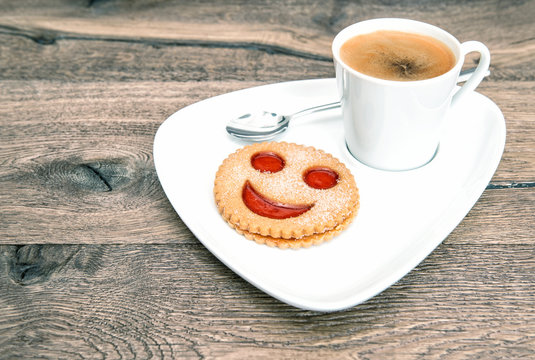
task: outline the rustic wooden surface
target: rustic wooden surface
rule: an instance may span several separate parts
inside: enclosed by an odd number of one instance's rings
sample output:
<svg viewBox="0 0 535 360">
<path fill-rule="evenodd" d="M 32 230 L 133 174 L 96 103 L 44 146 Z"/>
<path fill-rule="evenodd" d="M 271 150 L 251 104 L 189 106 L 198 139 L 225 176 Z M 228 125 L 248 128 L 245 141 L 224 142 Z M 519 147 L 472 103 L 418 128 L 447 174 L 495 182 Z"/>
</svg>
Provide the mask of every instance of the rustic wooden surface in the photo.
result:
<svg viewBox="0 0 535 360">
<path fill-rule="evenodd" d="M 405 359 L 466 359 L 531 358 L 535 352 L 535 76 L 535 1 L 354 1 L 235 1 L 231 2 L 103 1 L 0 1 L 0 278 L 0 359 L 41 358 L 134 358 Z M 275 300 L 242 280 L 210 254 L 181 222 L 164 195 L 153 167 L 152 142 L 158 126 L 177 109 L 212 96 L 265 83 L 334 76 L 329 46 L 334 35 L 346 25 L 366 18 L 407 17 L 433 23 L 453 33 L 462 41 L 474 39 L 487 43 L 492 53 L 491 76 L 477 88 L 501 107 L 507 122 L 507 142 L 502 161 L 487 190 L 459 226 L 426 260 L 392 287 L 363 304 L 341 312 L 321 313 L 299 310 Z"/>
</svg>

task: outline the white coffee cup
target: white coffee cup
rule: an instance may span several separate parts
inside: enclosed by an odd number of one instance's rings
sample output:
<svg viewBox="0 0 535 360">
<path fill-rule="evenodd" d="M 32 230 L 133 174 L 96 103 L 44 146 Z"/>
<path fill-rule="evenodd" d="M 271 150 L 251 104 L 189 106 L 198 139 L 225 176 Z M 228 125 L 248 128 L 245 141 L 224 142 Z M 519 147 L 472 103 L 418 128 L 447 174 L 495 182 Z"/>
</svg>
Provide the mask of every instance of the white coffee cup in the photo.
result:
<svg viewBox="0 0 535 360">
<path fill-rule="evenodd" d="M 490 65 L 490 54 L 486 46 L 476 41 L 460 42 L 447 32 L 435 26 L 409 19 L 383 18 L 360 22 L 343 29 L 333 40 L 332 47 L 338 88 L 341 98 L 346 145 L 353 156 L 363 163 L 372 167 L 385 170 L 407 170 L 420 167 L 432 160 L 438 149 L 443 122 L 449 110 L 453 107 L 469 92 L 475 89 L 484 77 Z M 427 35 L 439 40 L 451 49 L 455 57 L 456 61 L 452 69 L 442 75 L 424 80 L 410 81 L 397 81 L 380 79 L 366 75 L 355 70 L 343 62 L 340 57 L 340 48 L 349 39 L 358 35 L 374 32 L 380 30 L 390 30 Z M 479 52 L 480 59 L 476 70 L 460 89 L 456 86 L 465 56 L 471 52 Z"/>
</svg>

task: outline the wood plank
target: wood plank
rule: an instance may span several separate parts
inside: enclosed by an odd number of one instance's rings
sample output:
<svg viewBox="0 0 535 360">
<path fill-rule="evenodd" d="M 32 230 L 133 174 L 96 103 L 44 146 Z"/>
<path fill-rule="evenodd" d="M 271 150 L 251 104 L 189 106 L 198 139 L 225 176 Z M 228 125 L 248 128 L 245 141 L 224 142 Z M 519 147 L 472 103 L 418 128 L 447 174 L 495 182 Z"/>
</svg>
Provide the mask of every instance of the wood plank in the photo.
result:
<svg viewBox="0 0 535 360">
<path fill-rule="evenodd" d="M 169 38 L 196 37 L 194 29 L 198 25 L 197 38 L 207 39 L 211 37 L 248 39 L 252 34 L 236 33 L 232 28 L 246 25 L 253 29 L 260 23 L 267 34 L 277 26 L 289 28 L 296 27 L 299 31 L 292 31 L 294 37 L 301 41 L 307 38 L 306 34 L 312 32 L 334 34 L 347 25 L 360 20 L 379 17 L 407 17 L 429 22 L 445 28 L 455 34 L 465 34 L 471 38 L 475 35 L 484 36 L 484 40 L 513 37 L 518 40 L 531 38 L 530 27 L 535 6 L 530 0 L 505 3 L 498 0 L 488 1 L 484 4 L 459 1 L 403 4 L 329 1 L 324 1 L 321 5 L 312 1 L 286 2 L 282 1 L 221 3 L 215 2 L 191 3 L 163 3 L 158 1 L 128 2 L 91 1 L 85 2 L 51 1 L 44 4 L 38 1 L 20 1 L 15 3 L 5 0 L 0 2 L 3 10 L 0 19 L 8 25 L 68 33 L 121 36 L 129 38 L 148 36 L 155 38 Z M 269 36 L 260 36 L 260 42 L 278 41 Z M 177 22 L 189 26 L 176 26 Z M 291 38 L 281 38 L 282 42 Z M 506 27 L 507 32 L 499 31 Z"/>
<path fill-rule="evenodd" d="M 332 62 L 315 60 L 285 54 L 268 52 L 257 48 L 232 48 L 162 45 L 149 43 L 135 43 L 95 40 L 97 41 L 63 40 L 53 45 L 42 45 L 24 37 L 14 37 L 0 33 L 0 52 L 6 60 L 0 62 L 0 80 L 55 80 L 68 82 L 97 81 L 159 81 L 163 82 L 212 81 L 266 81 L 273 82 L 312 78 L 334 77 L 334 68 Z"/>
<path fill-rule="evenodd" d="M 535 238 L 535 197 L 535 188 L 526 188 L 506 189 L 486 190 L 472 209 L 458 226 L 445 241 L 452 241 L 456 243 L 469 245 L 510 244 L 535 244 Z"/>
<path fill-rule="evenodd" d="M 141 246 L 80 245 L 64 246 L 57 245 L 1 246 L 0 252 L 0 285 L 0 347 L 5 358 L 25 358 L 38 356 L 77 358 L 107 357 L 112 358 L 221 358 L 266 357 L 289 358 L 304 357 L 313 359 L 350 357 L 407 359 L 417 356 L 425 358 L 528 358 L 535 347 L 535 313 L 533 309 L 535 266 L 534 245 L 494 244 L 458 244 L 451 242 L 442 245 L 418 267 L 388 290 L 359 306 L 341 312 L 319 313 L 292 308 L 266 295 L 239 278 L 200 246 L 182 244 Z"/>
<path fill-rule="evenodd" d="M 523 178 L 522 182 L 533 184 L 535 181 L 535 176 L 534 172 L 535 168 L 535 142 L 535 125 L 533 121 L 535 113 L 535 107 L 533 104 L 533 93 L 535 93 L 535 82 L 512 82 L 487 79 L 489 81 L 484 81 L 478 89 L 479 92 L 487 96 L 495 102 L 500 108 L 506 120 L 506 144 L 500 165 L 493 179 L 497 183 L 502 182 L 507 183 L 516 182 L 519 178 Z"/>
<path fill-rule="evenodd" d="M 81 4 L 52 3 L 45 7 L 7 4 L 0 17 L 0 33 L 9 38 L 18 38 L 32 41 L 40 48 L 49 47 L 48 51 L 57 56 L 56 52 L 77 42 L 83 44 L 77 52 L 89 62 L 88 67 L 102 55 L 83 49 L 85 45 L 92 48 L 95 41 L 107 43 L 111 47 L 126 43 L 134 47 L 156 47 L 165 54 L 169 47 L 195 46 L 199 48 L 240 48 L 269 53 L 285 54 L 296 58 L 315 59 L 327 62 L 331 59 L 330 44 L 335 34 L 344 27 L 354 22 L 375 17 L 407 17 L 428 22 L 444 28 L 458 37 L 461 41 L 480 40 L 490 48 L 492 55 L 491 71 L 496 80 L 534 80 L 532 60 L 535 54 L 535 40 L 532 35 L 532 15 L 535 11 L 535 3 L 529 1 L 520 3 L 486 2 L 484 6 L 462 2 L 453 2 L 439 6 L 432 4 L 417 7 L 340 3 L 331 0 L 321 6 L 272 2 L 260 5 L 256 3 L 223 4 L 175 4 L 167 6 L 136 5 L 115 3 L 95 3 L 88 7 Z M 18 59 L 24 63 L 15 68 L 23 67 L 25 60 L 33 57 L 27 55 Z M 498 10 L 501 15 L 499 21 L 493 16 Z M 40 69 L 34 66 L 26 67 L 30 69 Z M 147 60 L 151 58 L 150 54 L 145 54 Z M 242 67 L 238 59 L 237 69 Z M 14 51 L 5 51 L 9 56 Z"/>
<path fill-rule="evenodd" d="M 204 82 L 199 84 L 166 82 L 102 83 L 70 83 L 42 81 L 1 81 L 0 86 L 0 102 L 5 105 L 0 111 L 0 182 L 0 211 L 3 215 L 0 224 L 0 243 L 20 244 L 29 243 L 171 243 L 178 241 L 195 241 L 173 210 L 159 185 L 152 158 L 153 139 L 159 125 L 176 110 L 206 97 L 260 84 L 256 82 Z M 522 184 L 532 186 L 535 163 L 535 126 L 528 119 L 534 112 L 525 95 L 534 84 L 524 81 L 522 86 L 512 83 L 490 84 L 489 95 L 506 105 L 504 110 L 508 123 L 508 139 L 505 155 L 491 184 L 513 188 L 490 190 L 484 194 L 488 197 L 474 223 L 472 234 L 493 241 L 505 234 L 513 238 L 515 233 L 521 233 L 523 238 L 533 236 L 532 228 L 534 195 L 533 188 L 521 188 Z M 480 227 L 478 221 L 488 222 Z"/>
</svg>

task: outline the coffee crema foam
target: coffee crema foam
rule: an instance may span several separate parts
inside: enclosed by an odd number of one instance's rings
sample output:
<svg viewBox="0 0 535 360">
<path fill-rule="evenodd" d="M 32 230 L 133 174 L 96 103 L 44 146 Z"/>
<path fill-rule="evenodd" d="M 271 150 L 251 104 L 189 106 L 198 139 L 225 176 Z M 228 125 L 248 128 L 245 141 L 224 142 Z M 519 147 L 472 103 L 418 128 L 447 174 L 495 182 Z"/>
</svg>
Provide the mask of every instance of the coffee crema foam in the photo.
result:
<svg viewBox="0 0 535 360">
<path fill-rule="evenodd" d="M 455 57 L 450 48 L 440 41 L 428 36 L 412 33 L 384 30 L 356 36 L 346 41 L 340 49 L 340 57 L 343 62 L 355 70 L 364 74 L 381 79 L 399 81 L 412 81 L 428 79 L 441 75 L 452 69 L 456 61 Z"/>
</svg>

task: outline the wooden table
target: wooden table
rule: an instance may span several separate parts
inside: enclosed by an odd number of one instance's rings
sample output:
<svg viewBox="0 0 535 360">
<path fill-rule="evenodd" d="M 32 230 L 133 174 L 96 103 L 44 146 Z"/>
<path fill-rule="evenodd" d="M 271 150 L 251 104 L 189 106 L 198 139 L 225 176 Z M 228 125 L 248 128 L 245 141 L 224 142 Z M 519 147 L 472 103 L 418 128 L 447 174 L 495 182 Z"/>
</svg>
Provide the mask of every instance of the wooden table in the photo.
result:
<svg viewBox="0 0 535 360">
<path fill-rule="evenodd" d="M 0 359 L 39 358 L 165 358 L 374 359 L 445 358 L 533 358 L 535 351 L 535 54 L 535 1 L 414 1 L 398 2 L 298 1 L 199 2 L 125 1 L 0 1 L 0 19 Z M 433 23 L 451 32 L 461 40 L 481 40 L 492 50 L 491 76 L 477 89 L 501 107 L 507 122 L 507 145 L 494 179 L 465 219 L 425 261 L 393 286 L 363 304 L 341 312 L 325 313 L 299 310 L 273 299 L 237 276 L 207 251 L 175 214 L 158 181 L 151 150 L 156 129 L 171 113 L 203 99 L 247 87 L 291 80 L 335 77 L 329 45 L 337 31 L 354 22 L 374 17 L 406 17 Z"/>
</svg>

